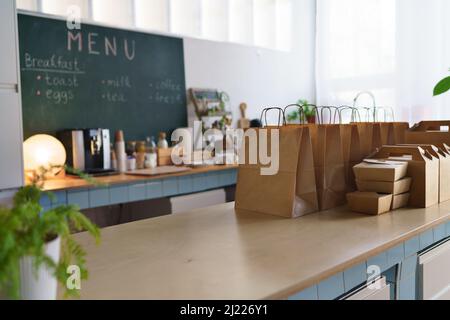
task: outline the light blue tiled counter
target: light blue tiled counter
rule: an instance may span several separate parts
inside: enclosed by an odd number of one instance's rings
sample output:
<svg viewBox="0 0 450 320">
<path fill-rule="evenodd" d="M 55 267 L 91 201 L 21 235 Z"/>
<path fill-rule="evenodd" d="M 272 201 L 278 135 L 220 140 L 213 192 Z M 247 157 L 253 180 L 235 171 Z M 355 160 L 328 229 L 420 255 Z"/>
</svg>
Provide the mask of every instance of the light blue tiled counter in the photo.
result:
<svg viewBox="0 0 450 320">
<path fill-rule="evenodd" d="M 364 262 L 331 277 L 290 297 L 289 300 L 331 300 L 338 299 L 344 295 L 366 284 L 377 276 L 386 276 L 388 282 L 391 286 L 391 300 L 415 300 L 419 298 L 418 293 L 418 258 L 420 253 L 426 249 L 450 239 L 450 222 L 447 222 L 425 232 L 388 250 L 368 259 Z M 372 270 L 379 270 L 379 274 L 372 273 Z"/>
<path fill-rule="evenodd" d="M 165 176 L 159 179 L 141 179 L 133 182 L 97 187 L 90 187 L 62 190 L 50 192 L 54 195 L 52 196 L 45 195 L 40 202 L 44 209 L 50 209 L 55 206 L 69 204 L 76 205 L 83 210 L 113 205 L 122 204 L 155 199 L 195 193 L 232 186 L 236 184 L 237 178 L 237 168 L 228 169 L 198 173 L 193 172 L 182 176 Z"/>
</svg>

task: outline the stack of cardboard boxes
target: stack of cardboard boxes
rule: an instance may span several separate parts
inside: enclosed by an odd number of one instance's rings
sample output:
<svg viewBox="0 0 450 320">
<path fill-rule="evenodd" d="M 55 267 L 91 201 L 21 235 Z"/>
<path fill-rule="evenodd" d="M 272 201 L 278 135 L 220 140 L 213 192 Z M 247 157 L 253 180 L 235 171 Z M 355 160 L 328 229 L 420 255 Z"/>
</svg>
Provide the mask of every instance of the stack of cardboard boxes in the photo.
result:
<svg viewBox="0 0 450 320">
<path fill-rule="evenodd" d="M 358 191 L 347 195 L 349 206 L 352 211 L 375 215 L 381 214 L 407 206 L 410 198 L 410 190 L 412 182 L 411 178 L 407 177 L 408 169 L 408 162 L 383 160 L 365 160 L 364 162 L 354 167 L 354 170 Z"/>
</svg>

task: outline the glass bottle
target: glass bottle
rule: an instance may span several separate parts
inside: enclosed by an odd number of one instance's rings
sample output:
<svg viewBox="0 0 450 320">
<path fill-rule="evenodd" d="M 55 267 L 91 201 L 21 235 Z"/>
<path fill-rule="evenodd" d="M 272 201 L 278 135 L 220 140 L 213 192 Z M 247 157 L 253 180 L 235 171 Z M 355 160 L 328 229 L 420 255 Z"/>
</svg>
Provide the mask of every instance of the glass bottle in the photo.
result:
<svg viewBox="0 0 450 320">
<path fill-rule="evenodd" d="M 145 168 L 156 168 L 157 166 L 157 146 L 154 137 L 147 137 L 146 142 L 146 153 Z"/>
<path fill-rule="evenodd" d="M 162 132 L 159 135 L 158 148 L 163 149 L 168 149 L 169 147 L 168 141 L 167 141 L 166 137 L 167 137 L 166 133 Z"/>
</svg>

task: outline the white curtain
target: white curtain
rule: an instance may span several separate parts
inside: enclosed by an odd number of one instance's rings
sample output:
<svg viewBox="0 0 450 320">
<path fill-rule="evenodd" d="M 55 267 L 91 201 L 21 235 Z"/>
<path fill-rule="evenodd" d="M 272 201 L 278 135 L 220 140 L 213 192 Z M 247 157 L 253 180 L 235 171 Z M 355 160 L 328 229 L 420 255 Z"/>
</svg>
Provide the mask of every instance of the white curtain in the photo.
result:
<svg viewBox="0 0 450 320">
<path fill-rule="evenodd" d="M 377 106 L 394 107 L 397 120 L 415 122 L 427 119 L 450 119 L 450 94 L 433 98 L 433 89 L 436 83 L 444 77 L 450 75 L 450 0 L 317 0 L 317 43 L 316 54 L 317 104 L 322 105 L 352 105 L 356 93 L 369 90 L 375 94 Z M 358 105 L 370 107 L 372 103 L 368 96 L 361 99 Z"/>
</svg>

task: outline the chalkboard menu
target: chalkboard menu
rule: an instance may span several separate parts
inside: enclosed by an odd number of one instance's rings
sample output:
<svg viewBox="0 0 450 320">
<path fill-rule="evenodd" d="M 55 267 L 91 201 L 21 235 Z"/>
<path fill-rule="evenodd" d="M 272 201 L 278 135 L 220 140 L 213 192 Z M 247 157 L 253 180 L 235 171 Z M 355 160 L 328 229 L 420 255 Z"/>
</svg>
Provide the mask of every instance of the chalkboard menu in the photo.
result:
<svg viewBox="0 0 450 320">
<path fill-rule="evenodd" d="M 186 96 L 183 45 L 182 39 L 103 27 L 83 23 L 80 29 L 69 29 L 65 21 L 19 13 L 19 32 L 24 134 L 25 138 L 38 133 L 47 133 L 52 134 L 65 129 L 102 128 L 110 129 L 113 135 L 115 130 L 123 129 L 127 140 L 142 140 L 161 131 L 170 132 L 179 127 L 185 127 L 187 123 Z"/>
</svg>

